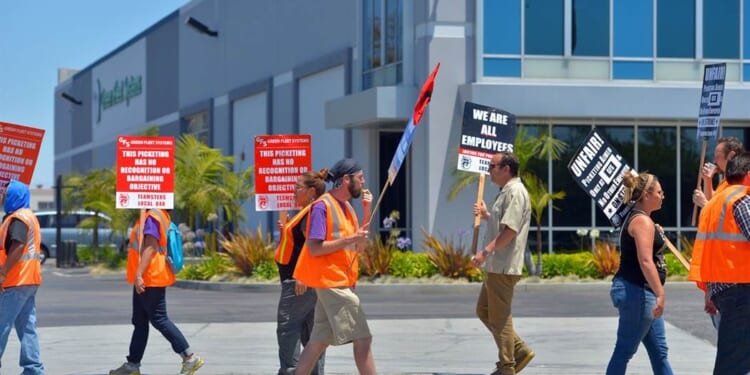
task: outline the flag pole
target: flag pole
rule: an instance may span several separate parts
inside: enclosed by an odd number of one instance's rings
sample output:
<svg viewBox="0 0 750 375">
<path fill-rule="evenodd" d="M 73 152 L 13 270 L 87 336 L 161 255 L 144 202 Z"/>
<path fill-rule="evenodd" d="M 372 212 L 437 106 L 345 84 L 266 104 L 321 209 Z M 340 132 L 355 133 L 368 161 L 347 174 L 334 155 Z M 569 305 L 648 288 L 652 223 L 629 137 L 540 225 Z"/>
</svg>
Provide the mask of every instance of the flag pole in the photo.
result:
<svg viewBox="0 0 750 375">
<path fill-rule="evenodd" d="M 372 220 L 380 205 L 387 189 L 390 185 L 389 180 L 386 180 L 386 181 L 382 189 L 375 206 L 374 207 L 369 215 L 368 219 L 366 223 L 369 227 L 369 225 L 372 221 Z"/>
<path fill-rule="evenodd" d="M 481 212 L 479 212 L 474 216 L 473 233 L 472 244 L 471 248 L 473 254 L 476 254 L 476 251 L 478 243 L 478 237 L 481 221 Z M 482 172 L 479 177 L 478 189 L 477 196 L 477 200 L 476 204 L 479 206 L 482 203 L 485 184 L 485 176 Z"/>
</svg>

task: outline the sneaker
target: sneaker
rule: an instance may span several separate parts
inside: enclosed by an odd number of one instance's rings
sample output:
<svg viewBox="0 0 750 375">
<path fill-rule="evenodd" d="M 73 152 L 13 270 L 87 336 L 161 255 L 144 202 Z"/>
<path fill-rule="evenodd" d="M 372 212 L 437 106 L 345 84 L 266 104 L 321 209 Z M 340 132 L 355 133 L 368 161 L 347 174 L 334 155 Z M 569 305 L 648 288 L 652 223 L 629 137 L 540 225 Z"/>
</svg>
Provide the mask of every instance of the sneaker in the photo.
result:
<svg viewBox="0 0 750 375">
<path fill-rule="evenodd" d="M 518 360 L 515 366 L 515 372 L 518 373 L 527 366 L 528 363 L 535 357 L 535 353 L 533 351 L 529 351 L 526 355 Z"/>
<path fill-rule="evenodd" d="M 126 362 L 118 368 L 113 370 L 109 370 L 109 375 L 140 375 L 140 372 L 139 367 L 129 363 L 130 362 Z"/>
<path fill-rule="evenodd" d="M 183 361 L 181 370 L 179 375 L 193 375 L 203 366 L 204 362 L 202 358 L 196 355 L 193 355 L 192 359 Z"/>
</svg>

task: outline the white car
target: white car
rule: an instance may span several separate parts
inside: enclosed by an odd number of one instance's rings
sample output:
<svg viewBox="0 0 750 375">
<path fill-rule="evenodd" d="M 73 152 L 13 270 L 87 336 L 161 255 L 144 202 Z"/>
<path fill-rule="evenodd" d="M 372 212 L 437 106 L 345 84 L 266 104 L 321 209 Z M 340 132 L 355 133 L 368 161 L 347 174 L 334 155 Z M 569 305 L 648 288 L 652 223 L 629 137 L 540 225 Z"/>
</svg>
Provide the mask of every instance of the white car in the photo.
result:
<svg viewBox="0 0 750 375">
<path fill-rule="evenodd" d="M 73 211 L 62 214 L 61 225 L 61 241 L 71 240 L 76 241 L 77 245 L 82 246 L 91 246 L 93 239 L 93 229 L 81 228 L 79 226 L 85 219 L 94 217 L 96 213 L 92 211 Z M 57 252 L 56 233 L 56 223 L 57 213 L 54 211 L 41 211 L 34 213 L 38 218 L 41 230 L 42 264 L 48 257 L 56 257 Z M 121 236 L 113 234 L 110 226 L 111 218 L 99 212 L 100 219 L 98 233 L 100 246 L 119 246 L 124 242 Z"/>
</svg>

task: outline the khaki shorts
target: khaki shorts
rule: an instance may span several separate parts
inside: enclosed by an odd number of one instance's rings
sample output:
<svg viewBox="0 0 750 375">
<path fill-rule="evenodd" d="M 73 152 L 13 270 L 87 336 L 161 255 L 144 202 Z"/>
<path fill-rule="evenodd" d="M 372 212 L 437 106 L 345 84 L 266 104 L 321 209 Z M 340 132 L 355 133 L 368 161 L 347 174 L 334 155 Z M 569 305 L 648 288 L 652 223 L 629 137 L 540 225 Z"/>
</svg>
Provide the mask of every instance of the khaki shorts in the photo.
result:
<svg viewBox="0 0 750 375">
<path fill-rule="evenodd" d="M 343 345 L 359 339 L 368 338 L 372 336 L 368 327 L 365 314 L 361 307 L 358 296 L 349 288 L 327 288 L 323 289 L 316 289 L 317 299 L 315 310 L 314 326 L 312 331 L 310 340 L 324 343 L 330 345 Z"/>
</svg>

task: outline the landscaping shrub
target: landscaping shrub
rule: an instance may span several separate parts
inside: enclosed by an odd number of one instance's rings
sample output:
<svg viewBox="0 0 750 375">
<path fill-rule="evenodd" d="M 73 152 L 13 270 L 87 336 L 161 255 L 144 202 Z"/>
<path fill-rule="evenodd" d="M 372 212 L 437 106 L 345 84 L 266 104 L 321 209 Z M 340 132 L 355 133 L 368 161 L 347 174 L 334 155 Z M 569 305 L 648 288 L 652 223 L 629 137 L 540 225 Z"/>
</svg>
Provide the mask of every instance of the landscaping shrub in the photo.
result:
<svg viewBox="0 0 750 375">
<path fill-rule="evenodd" d="M 389 268 L 389 273 L 394 277 L 413 278 L 430 277 L 438 273 L 438 269 L 431 261 L 428 255 L 424 253 L 402 252 L 395 252 Z"/>
<path fill-rule="evenodd" d="M 230 273 L 235 273 L 239 270 L 233 263 L 232 259 L 228 255 L 222 254 L 210 254 L 212 255 L 202 258 L 204 259 L 201 263 L 193 264 L 188 264 L 179 272 L 178 277 L 190 280 L 208 280 L 215 276 Z"/>
<path fill-rule="evenodd" d="M 266 262 L 274 262 L 274 257 L 275 247 L 269 232 L 264 236 L 259 225 L 254 234 L 247 231 L 236 233 L 230 237 L 221 239 L 221 245 L 227 253 L 233 263 L 243 275 L 248 276 L 252 275 L 256 266 Z"/>
<path fill-rule="evenodd" d="M 260 280 L 274 280 L 279 278 L 278 267 L 274 261 L 266 261 L 259 264 L 255 269 L 253 273 L 253 277 Z"/>
<path fill-rule="evenodd" d="M 431 235 L 423 228 L 422 230 L 425 237 L 423 241 L 423 248 L 427 250 L 428 257 L 436 267 L 440 275 L 456 279 L 461 278 L 466 278 L 473 281 L 482 280 L 482 272 L 471 264 L 472 253 L 463 243 L 461 239 L 456 242 L 452 239 L 446 238 L 442 241 Z"/>
<path fill-rule="evenodd" d="M 582 278 L 598 278 L 599 272 L 594 264 L 592 253 L 587 251 L 573 254 L 543 254 L 542 258 L 543 264 L 543 278 L 549 278 L 557 276 L 564 276 L 575 275 Z"/>
<path fill-rule="evenodd" d="M 397 251 L 394 243 L 390 241 L 383 242 L 379 235 L 373 239 L 368 241 L 364 251 L 360 252 L 359 267 L 359 272 L 360 276 L 366 276 L 375 277 L 389 274 L 389 269 L 394 256 Z"/>
<path fill-rule="evenodd" d="M 610 245 L 610 243 L 605 241 L 596 241 L 591 261 L 598 273 L 598 277 L 604 277 L 615 274 L 619 268 L 620 258 L 620 253 L 614 245 Z"/>
</svg>

